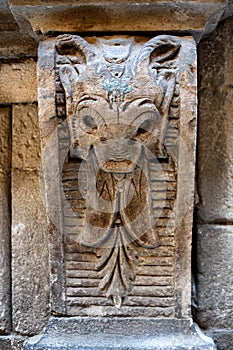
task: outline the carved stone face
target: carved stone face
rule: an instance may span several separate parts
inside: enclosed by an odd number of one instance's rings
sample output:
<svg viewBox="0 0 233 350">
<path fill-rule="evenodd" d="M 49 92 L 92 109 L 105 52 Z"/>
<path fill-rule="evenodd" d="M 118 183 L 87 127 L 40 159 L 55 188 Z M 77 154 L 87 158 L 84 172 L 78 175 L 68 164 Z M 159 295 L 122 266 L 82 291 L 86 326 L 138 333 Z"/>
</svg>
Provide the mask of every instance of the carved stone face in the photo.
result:
<svg viewBox="0 0 233 350">
<path fill-rule="evenodd" d="M 157 168 L 152 169 L 157 157 L 168 157 L 164 144 L 168 123 L 170 105 L 176 90 L 177 81 L 176 74 L 177 59 L 181 43 L 179 39 L 171 36 L 158 36 L 142 44 L 141 39 L 126 38 L 98 39 L 94 45 L 80 37 L 67 34 L 57 38 L 57 59 L 59 63 L 59 78 L 64 89 L 66 100 L 66 109 L 70 138 L 70 152 L 68 161 L 77 158 L 77 168 L 79 172 L 77 182 L 80 191 L 76 192 L 75 197 L 82 222 L 78 238 L 79 245 L 89 248 L 100 249 L 98 268 L 105 274 L 98 287 L 106 292 L 106 296 L 112 297 L 115 306 L 119 308 L 127 292 L 131 289 L 137 263 L 135 258 L 138 248 L 151 249 L 158 247 L 160 241 L 154 222 L 163 207 L 154 201 L 154 194 L 161 185 L 150 180 L 158 175 Z M 163 215 L 169 215 L 164 211 Z"/>
<path fill-rule="evenodd" d="M 100 167 L 103 171 L 118 173 L 128 173 L 133 171 L 136 165 L 141 154 L 141 144 L 134 139 L 136 131 L 126 125 L 117 124 L 113 124 L 103 128 L 99 128 L 99 136 L 97 141 L 94 146 L 94 150 Z"/>
<path fill-rule="evenodd" d="M 154 105 L 147 103 L 147 106 L 130 108 L 126 103 L 111 109 L 109 108 L 109 104 L 103 104 L 102 100 L 102 106 L 106 108 L 100 110 L 99 105 L 93 104 L 90 108 L 90 105 L 79 106 L 77 110 L 76 116 L 73 120 L 72 126 L 78 134 L 78 144 L 74 147 L 72 155 L 86 159 L 90 150 L 93 148 L 99 167 L 106 172 L 119 173 L 126 174 L 134 171 L 134 170 L 143 151 L 146 156 L 149 152 L 151 144 L 156 145 L 157 140 L 160 127 L 160 116 Z M 141 99 L 139 99 L 137 104 L 141 104 Z"/>
</svg>

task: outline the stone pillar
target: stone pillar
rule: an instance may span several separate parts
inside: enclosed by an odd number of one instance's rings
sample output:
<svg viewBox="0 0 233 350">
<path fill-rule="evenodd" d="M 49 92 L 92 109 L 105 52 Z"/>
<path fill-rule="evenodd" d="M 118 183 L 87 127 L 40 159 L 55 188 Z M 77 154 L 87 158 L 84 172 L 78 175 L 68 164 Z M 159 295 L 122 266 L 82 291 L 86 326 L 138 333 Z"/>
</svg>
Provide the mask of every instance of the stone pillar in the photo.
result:
<svg viewBox="0 0 233 350">
<path fill-rule="evenodd" d="M 0 56 L 20 63 L 0 64 L 0 101 L 3 105 L 0 116 L 13 112 L 13 150 L 11 186 L 8 175 L 1 179 L 1 226 L 0 238 L 2 258 L 0 265 L 0 333 L 0 350 L 49 349 L 105 348 L 109 347 L 163 349 L 214 349 L 214 344 L 194 327 L 191 315 L 191 233 L 193 209 L 196 120 L 196 80 L 195 45 L 190 33 L 197 39 L 213 30 L 220 18 L 230 13 L 231 1 L 224 0 L 176 1 L 151 0 L 125 1 L 58 1 L 30 1 L 30 7 L 25 0 L 2 0 L 1 15 L 7 14 L 7 23 L 1 23 Z M 232 277 L 225 271 L 232 266 L 231 250 L 232 224 L 231 203 L 232 187 L 230 130 L 232 126 L 227 110 L 231 110 L 232 64 L 232 41 L 223 46 L 222 42 L 233 36 L 228 24 L 210 40 L 200 45 L 200 67 L 206 77 L 201 78 L 200 100 L 201 131 L 200 135 L 199 190 L 200 196 L 198 242 L 198 262 L 199 324 L 213 334 L 220 349 L 230 349 L 232 342 L 232 306 L 230 298 L 232 291 L 227 281 Z M 113 169 L 103 175 L 99 184 L 101 196 L 106 198 L 116 191 L 120 203 L 120 191 L 128 189 L 137 205 L 130 208 L 132 218 L 140 206 L 146 203 L 145 215 L 128 229 L 141 250 L 137 257 L 131 243 L 118 245 L 110 252 L 81 244 L 77 237 L 83 224 L 85 204 L 79 190 L 80 173 L 87 171 L 82 163 L 88 143 L 93 149 L 96 144 L 90 144 L 98 130 L 96 121 L 102 114 L 111 123 L 114 112 L 129 125 L 135 113 L 134 109 L 127 115 L 127 110 L 136 105 L 133 94 L 119 114 L 119 106 L 128 93 L 137 91 L 139 86 L 144 91 L 138 95 L 144 98 L 137 107 L 145 110 L 135 135 L 141 143 L 147 141 L 153 127 L 165 115 L 162 131 L 166 130 L 166 115 L 169 120 L 169 130 L 159 149 L 154 137 L 150 150 L 155 153 L 158 162 L 152 160 L 143 169 L 148 175 L 150 185 L 140 184 L 138 171 L 124 177 L 113 175 L 114 188 L 108 188 Z M 130 67 L 135 65 L 139 47 L 149 39 L 150 33 L 160 32 L 173 34 L 178 37 L 160 49 L 166 38 L 161 38 L 159 43 L 155 41 L 146 46 L 142 60 L 147 61 L 149 69 L 144 68 L 138 84 L 135 78 L 138 72 Z M 87 53 L 101 31 L 114 36 L 123 30 L 129 33 L 144 33 L 145 37 L 139 36 L 132 56 L 130 40 L 124 45 L 121 41 L 103 42 Z M 23 58 L 33 55 L 42 36 L 39 70 L 40 118 L 40 136 L 37 111 L 37 88 L 35 61 Z M 97 104 L 100 99 L 103 105 L 92 114 L 84 113 L 82 123 L 75 122 L 78 103 Z M 82 38 L 72 42 L 71 35 L 65 36 L 63 45 L 55 47 L 51 33 L 86 33 L 89 43 Z M 149 231 L 141 238 L 140 231 L 149 225 L 154 212 L 160 214 L 156 241 Z M 91 60 L 102 46 L 102 56 L 94 62 L 100 65 L 86 85 L 85 64 L 94 72 Z M 40 137 L 42 138 L 43 165 L 45 173 L 45 186 L 40 181 Z M 30 338 L 24 348 L 23 341 L 29 336 L 42 333 L 50 315 L 60 317 L 51 317 L 46 331 L 40 336 Z M 89 196 L 97 190 L 90 180 L 93 173 L 89 162 Z M 115 232 L 125 213 L 123 207 L 114 223 Z M 5 144 L 9 129 L 3 124 L 0 134 Z M 7 215 L 12 191 L 12 218 Z M 221 113 L 214 120 L 208 117 L 210 111 Z M 102 226 L 109 224 L 106 212 L 102 217 Z M 216 298 L 222 291 L 223 295 L 216 311 Z M 224 278 L 216 285 L 216 276 L 220 271 Z M 219 132 L 214 140 L 208 138 L 213 130 Z M 65 122 L 67 117 L 74 117 L 74 124 Z M 79 138 L 83 131 L 87 133 L 80 145 Z M 218 181 L 209 181 L 214 172 L 218 177 Z M 78 98 L 80 85 L 86 94 Z M 111 80 L 108 75 L 97 76 L 106 73 L 117 74 Z M 170 153 L 168 157 L 163 150 L 165 143 Z M 153 252 L 145 245 L 152 240 Z M 145 111 L 153 102 L 153 113 Z M 8 230 L 12 222 L 12 244 Z M 112 45 L 121 49 L 114 55 Z M 48 143 L 52 150 L 46 160 Z M 125 65 L 127 73 L 122 81 L 118 80 L 125 71 Z M 9 266 L 12 249 L 12 276 Z M 82 194 L 88 189 L 82 181 Z M 178 40 L 183 41 L 180 55 Z M 133 180 L 130 187 L 127 183 L 126 178 Z M 12 299 L 9 290 L 12 278 Z M 105 135 L 101 135 L 103 143 L 107 141 Z M 98 237 L 98 226 L 93 232 Z M 139 193 L 143 199 L 135 200 Z M 89 210 L 89 223 L 93 213 Z M 180 61 L 176 67 L 177 53 Z M 224 105 L 225 113 L 218 107 Z M 215 164 L 221 164 L 222 172 Z M 151 79 L 148 85 L 148 70 Z M 130 59 L 128 64 L 127 47 Z"/>
<path fill-rule="evenodd" d="M 217 30 L 207 39 L 202 41 L 199 46 L 199 121 L 198 144 L 198 192 L 199 196 L 197 246 L 197 292 L 198 308 L 197 317 L 199 325 L 205 329 L 213 336 L 219 349 L 224 350 L 232 348 L 233 340 L 233 277 L 232 273 L 233 267 L 233 154 L 233 65 L 232 57 L 233 53 L 233 19 L 229 18 L 219 26 Z"/>
<path fill-rule="evenodd" d="M 38 70 L 39 112 L 42 143 L 42 154 L 46 211 L 51 224 L 50 255 L 50 281 L 52 312 L 55 317 L 51 318 L 44 334 L 28 339 L 24 350 L 95 349 L 105 348 L 150 349 L 216 349 L 211 339 L 201 334 L 191 319 L 191 247 L 194 187 L 197 103 L 196 76 L 196 46 L 193 38 L 167 35 L 159 35 L 152 38 L 120 35 L 95 37 L 83 37 L 71 34 L 66 34 L 40 42 Z"/>
</svg>

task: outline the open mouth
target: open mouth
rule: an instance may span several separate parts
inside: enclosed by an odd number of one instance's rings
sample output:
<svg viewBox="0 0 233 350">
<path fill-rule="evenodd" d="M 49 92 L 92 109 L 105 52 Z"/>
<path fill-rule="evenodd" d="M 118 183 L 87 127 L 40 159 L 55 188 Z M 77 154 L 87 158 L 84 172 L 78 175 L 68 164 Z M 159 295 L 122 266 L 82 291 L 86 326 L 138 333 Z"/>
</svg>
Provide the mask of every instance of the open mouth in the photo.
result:
<svg viewBox="0 0 233 350">
<path fill-rule="evenodd" d="M 129 160 L 125 160 L 125 159 L 123 160 L 111 160 L 106 162 L 102 165 L 102 169 L 108 172 L 123 173 L 128 173 L 133 171 L 136 165 L 135 163 Z"/>
</svg>

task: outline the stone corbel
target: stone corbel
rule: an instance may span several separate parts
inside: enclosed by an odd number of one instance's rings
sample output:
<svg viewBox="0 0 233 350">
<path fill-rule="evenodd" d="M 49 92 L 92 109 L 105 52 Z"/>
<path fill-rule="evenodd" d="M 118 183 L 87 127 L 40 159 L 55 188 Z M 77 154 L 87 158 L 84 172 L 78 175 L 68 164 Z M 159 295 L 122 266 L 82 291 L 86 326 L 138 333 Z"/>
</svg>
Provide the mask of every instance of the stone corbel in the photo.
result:
<svg viewBox="0 0 233 350">
<path fill-rule="evenodd" d="M 48 1 L 35 0 L 31 1 L 19 0 L 8 0 L 9 6 L 12 13 L 22 32 L 31 36 L 35 36 L 39 39 L 47 33 L 56 32 L 112 32 L 122 31 L 122 27 L 126 31 L 169 31 L 190 33 L 199 41 L 203 35 L 208 34 L 213 31 L 221 19 L 232 14 L 231 6 L 227 0 L 209 1 L 193 1 L 189 0 L 178 2 L 158 0 L 154 1 L 148 1 L 138 0 L 138 2 L 122 0 L 116 2 L 107 0 L 91 1 L 56 1 L 52 0 Z"/>
</svg>

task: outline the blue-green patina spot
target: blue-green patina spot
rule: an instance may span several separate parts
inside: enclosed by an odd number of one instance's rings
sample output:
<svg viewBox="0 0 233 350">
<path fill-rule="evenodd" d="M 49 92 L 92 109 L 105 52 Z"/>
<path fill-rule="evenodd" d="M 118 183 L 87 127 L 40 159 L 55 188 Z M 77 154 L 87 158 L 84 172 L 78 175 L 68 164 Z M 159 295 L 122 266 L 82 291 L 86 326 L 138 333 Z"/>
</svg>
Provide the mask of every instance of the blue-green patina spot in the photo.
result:
<svg viewBox="0 0 233 350">
<path fill-rule="evenodd" d="M 123 96 L 128 93 L 132 91 L 134 89 L 130 86 L 129 85 L 130 79 L 126 77 L 122 78 L 116 78 L 113 77 L 109 78 L 104 78 L 102 81 L 102 85 L 105 91 L 107 91 L 109 95 L 118 95 Z"/>
</svg>

